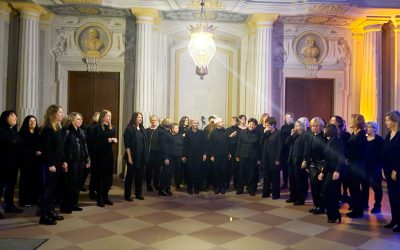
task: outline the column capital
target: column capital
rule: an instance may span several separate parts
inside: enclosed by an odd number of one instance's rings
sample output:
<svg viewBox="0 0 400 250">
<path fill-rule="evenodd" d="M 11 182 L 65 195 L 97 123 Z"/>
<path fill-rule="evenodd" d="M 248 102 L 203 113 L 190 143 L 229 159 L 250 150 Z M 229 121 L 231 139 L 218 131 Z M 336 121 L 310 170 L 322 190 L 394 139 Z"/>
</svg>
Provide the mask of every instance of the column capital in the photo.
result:
<svg viewBox="0 0 400 250">
<path fill-rule="evenodd" d="M 22 17 L 25 17 L 38 18 L 42 15 L 47 15 L 49 12 L 44 8 L 37 4 L 33 3 L 19 2 L 14 2 L 16 3 L 12 3 L 12 6 L 19 11 Z"/>
<path fill-rule="evenodd" d="M 381 30 L 383 25 L 391 20 L 391 16 L 368 16 L 364 18 L 360 18 L 354 21 L 349 27 L 353 34 L 362 34 L 368 32 L 379 31 Z"/>
<path fill-rule="evenodd" d="M 40 16 L 40 21 L 45 24 L 50 24 L 53 20 L 55 15 L 51 13 L 48 13 L 48 14 Z"/>
<path fill-rule="evenodd" d="M 394 31 L 396 32 L 400 32 L 400 15 L 395 15 L 397 16 L 393 16 L 391 20 L 394 27 Z"/>
<path fill-rule="evenodd" d="M 136 23 L 143 23 L 158 24 L 160 21 L 160 15 L 158 10 L 157 9 L 147 8 L 133 7 L 135 8 L 131 8 L 132 13 L 134 14 L 136 18 L 137 18 Z"/>
<path fill-rule="evenodd" d="M 8 3 L 4 1 L 0 1 L 0 12 L 4 12 L 8 14 L 11 12 L 11 8 L 9 7 Z"/>
<path fill-rule="evenodd" d="M 248 24 L 250 28 L 263 28 L 261 27 L 268 28 L 272 28 L 275 21 L 278 19 L 279 15 L 280 14 L 270 13 L 255 13 L 257 14 L 253 14 L 250 18 Z"/>
</svg>

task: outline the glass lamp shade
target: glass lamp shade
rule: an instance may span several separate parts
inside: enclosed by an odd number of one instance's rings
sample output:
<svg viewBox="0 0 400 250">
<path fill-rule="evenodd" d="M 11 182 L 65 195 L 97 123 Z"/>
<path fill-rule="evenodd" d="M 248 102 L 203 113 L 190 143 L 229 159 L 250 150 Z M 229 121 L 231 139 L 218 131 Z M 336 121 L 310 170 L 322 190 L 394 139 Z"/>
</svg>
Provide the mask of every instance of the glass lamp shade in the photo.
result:
<svg viewBox="0 0 400 250">
<path fill-rule="evenodd" d="M 189 54 L 194 62 L 196 66 L 196 74 L 200 75 L 201 79 L 204 79 L 204 75 L 206 75 L 208 71 L 207 68 L 208 65 L 215 54 L 216 48 L 213 38 L 213 33 L 208 31 L 209 30 L 205 31 L 202 29 L 198 30 L 193 30 L 191 34 L 191 38 L 189 42 L 188 49 Z"/>
</svg>

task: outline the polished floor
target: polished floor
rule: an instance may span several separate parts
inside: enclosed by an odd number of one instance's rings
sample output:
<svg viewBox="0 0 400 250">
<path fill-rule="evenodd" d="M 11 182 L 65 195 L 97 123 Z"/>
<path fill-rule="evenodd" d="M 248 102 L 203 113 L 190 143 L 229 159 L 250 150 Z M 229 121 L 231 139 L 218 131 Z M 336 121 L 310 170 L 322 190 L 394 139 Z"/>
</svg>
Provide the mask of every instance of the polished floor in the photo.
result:
<svg viewBox="0 0 400 250">
<path fill-rule="evenodd" d="M 234 191 L 223 195 L 216 195 L 212 191 L 190 196 L 184 192 L 176 191 L 172 197 L 158 197 L 155 192 L 150 193 L 144 192 L 145 200 L 141 201 L 127 202 L 122 199 L 122 180 L 117 179 L 111 193 L 115 204 L 104 208 L 97 207 L 95 203 L 87 199 L 87 193 L 82 194 L 83 211 L 65 215 L 65 219 L 54 226 L 39 226 L 35 207 L 26 208 L 22 215 L 7 214 L 5 219 L 0 221 L 0 238 L 28 238 L 49 239 L 38 249 L 92 249 L 96 250 L 107 249 L 119 250 L 126 249 L 161 249 L 182 250 L 210 249 L 255 250 L 259 249 L 338 250 L 354 249 L 373 250 L 400 250 L 400 235 L 381 227 L 390 220 L 389 204 L 385 192 L 382 214 L 376 215 L 368 213 L 361 219 L 351 219 L 344 216 L 341 224 L 327 224 L 325 215 L 314 215 L 307 213 L 311 205 L 310 199 L 305 206 L 295 206 L 285 203 L 287 189 L 280 200 L 262 199 L 259 195 L 253 198 L 247 194 L 236 196 Z M 348 205 L 344 205 L 341 211 L 345 213 Z"/>
</svg>

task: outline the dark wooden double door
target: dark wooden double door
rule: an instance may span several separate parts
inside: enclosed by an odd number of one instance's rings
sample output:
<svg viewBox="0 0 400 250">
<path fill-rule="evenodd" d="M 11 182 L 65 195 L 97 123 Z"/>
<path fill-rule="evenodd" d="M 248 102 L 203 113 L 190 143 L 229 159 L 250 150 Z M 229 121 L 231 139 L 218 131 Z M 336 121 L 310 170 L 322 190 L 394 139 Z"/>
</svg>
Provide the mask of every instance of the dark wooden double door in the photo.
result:
<svg viewBox="0 0 400 250">
<path fill-rule="evenodd" d="M 111 111 L 112 115 L 112 123 L 115 128 L 118 136 L 119 122 L 119 73 L 113 72 L 83 72 L 69 71 L 68 98 L 68 112 L 78 112 L 82 114 L 83 118 L 83 125 L 86 126 L 91 124 L 93 114 L 98 111 L 100 112 L 105 109 Z M 115 158 L 114 163 L 114 167 L 117 167 L 118 146 L 115 144 L 113 148 Z"/>
<path fill-rule="evenodd" d="M 333 114 L 334 108 L 334 79 L 316 79 L 294 78 L 286 78 L 286 85 L 285 108 L 285 112 L 293 112 L 296 118 L 296 119 L 304 116 L 310 119 L 317 116 L 321 117 L 328 123 Z"/>
</svg>

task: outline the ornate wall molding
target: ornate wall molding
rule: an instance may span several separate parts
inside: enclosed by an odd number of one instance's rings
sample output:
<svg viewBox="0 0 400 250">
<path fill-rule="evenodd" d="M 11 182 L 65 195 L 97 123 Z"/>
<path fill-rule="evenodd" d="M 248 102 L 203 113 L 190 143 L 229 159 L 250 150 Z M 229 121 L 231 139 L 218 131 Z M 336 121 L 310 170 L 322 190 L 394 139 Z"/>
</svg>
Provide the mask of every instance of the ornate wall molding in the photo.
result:
<svg viewBox="0 0 400 250">
<path fill-rule="evenodd" d="M 243 14 L 232 13 L 220 11 L 207 11 L 206 13 L 208 22 L 209 21 L 216 22 L 225 22 L 242 23 L 246 22 L 248 16 Z M 172 20 L 179 21 L 177 20 L 191 21 L 195 21 L 200 19 L 200 12 L 198 11 L 192 10 L 189 10 L 185 11 L 172 11 L 162 12 L 164 19 L 168 20 Z"/>
</svg>

